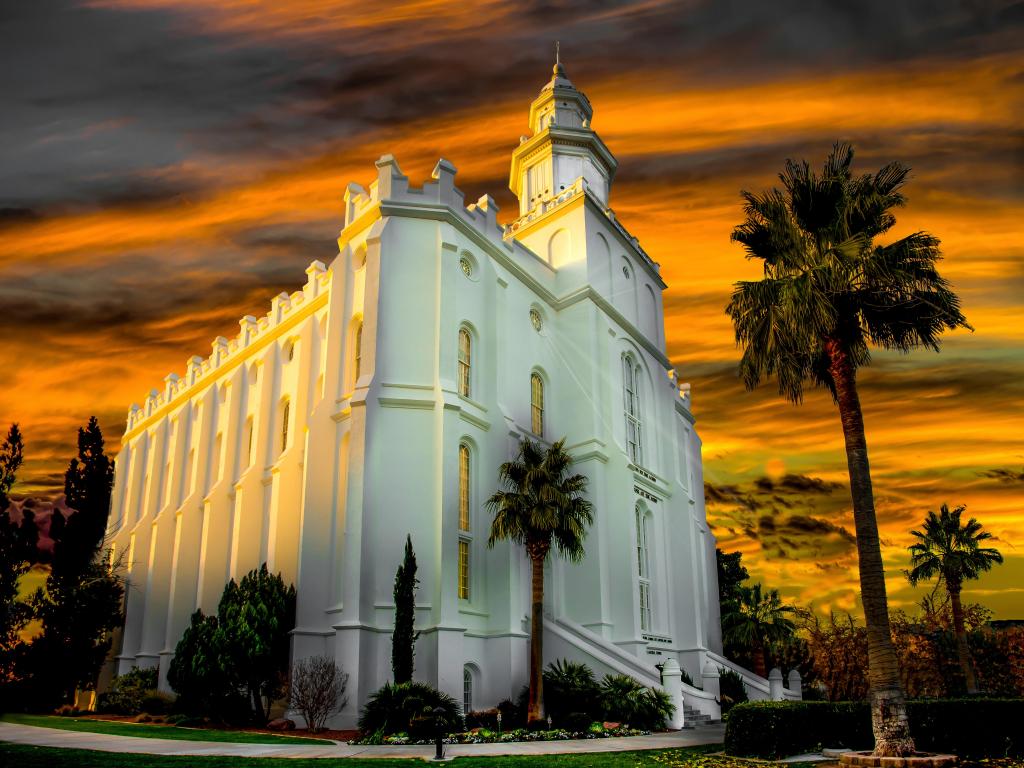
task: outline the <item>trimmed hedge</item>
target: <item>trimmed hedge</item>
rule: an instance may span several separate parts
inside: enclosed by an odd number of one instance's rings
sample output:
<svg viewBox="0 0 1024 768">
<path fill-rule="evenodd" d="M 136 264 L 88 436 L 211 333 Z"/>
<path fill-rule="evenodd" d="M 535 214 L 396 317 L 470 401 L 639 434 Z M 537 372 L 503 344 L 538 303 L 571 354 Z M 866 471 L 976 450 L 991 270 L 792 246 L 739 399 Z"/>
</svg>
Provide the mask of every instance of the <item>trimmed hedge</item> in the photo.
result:
<svg viewBox="0 0 1024 768">
<path fill-rule="evenodd" d="M 775 702 L 757 701 L 737 705 L 729 712 L 725 738 L 725 749 L 731 755 L 776 758 L 798 754 L 826 747 L 844 747 L 854 749 L 872 749 L 873 741 L 869 703 L 865 702 Z M 956 754 L 962 758 L 1024 756 L 1024 735 L 1020 726 L 1024 721 L 1024 699 L 965 698 L 938 700 L 914 700 L 907 703 L 912 733 L 918 750 Z"/>
</svg>

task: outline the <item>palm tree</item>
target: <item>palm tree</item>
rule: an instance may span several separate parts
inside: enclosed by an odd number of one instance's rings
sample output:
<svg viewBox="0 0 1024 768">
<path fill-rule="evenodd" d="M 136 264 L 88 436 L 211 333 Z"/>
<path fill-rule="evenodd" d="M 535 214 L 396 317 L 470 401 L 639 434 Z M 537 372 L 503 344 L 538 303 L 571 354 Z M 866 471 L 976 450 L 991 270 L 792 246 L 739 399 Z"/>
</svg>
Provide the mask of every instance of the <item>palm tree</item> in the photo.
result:
<svg viewBox="0 0 1024 768">
<path fill-rule="evenodd" d="M 501 539 L 524 545 L 532 564 L 532 596 L 530 674 L 528 721 L 542 719 L 543 686 L 542 667 L 544 564 L 554 544 L 560 555 L 573 562 L 579 562 L 585 555 L 583 542 L 593 518 L 592 504 L 584 498 L 588 478 L 579 474 L 568 475 L 573 459 L 564 449 L 564 437 L 547 449 L 525 437 L 521 442 L 517 459 L 500 465 L 499 476 L 502 489 L 495 492 L 486 503 L 494 515 L 488 541 L 489 548 Z"/>
<path fill-rule="evenodd" d="M 967 507 L 961 505 L 951 511 L 946 503 L 941 505 L 939 514 L 928 510 L 922 531 L 910 531 L 917 541 L 909 547 L 912 568 L 906 574 L 911 584 L 916 586 L 920 581 L 936 578 L 944 584 L 952 603 L 953 623 L 959 659 L 965 678 L 968 694 L 978 693 L 976 677 L 970 659 L 960 595 L 963 581 L 978 578 L 980 574 L 1003 562 L 1002 554 L 995 548 L 979 546 L 983 542 L 991 539 L 993 535 L 982 530 L 982 525 L 973 517 L 963 524 L 960 517 Z"/>
<path fill-rule="evenodd" d="M 733 320 L 737 341 L 743 348 L 740 372 L 748 390 L 774 374 L 781 395 L 796 403 L 802 402 L 805 382 L 829 389 L 838 407 L 845 440 L 857 542 L 861 591 L 869 639 L 869 671 L 876 756 L 899 756 L 913 751 L 898 668 L 890 633 L 886 593 L 863 419 L 856 381 L 856 370 L 870 362 L 869 345 L 904 352 L 923 346 L 938 351 L 941 332 L 968 326 L 958 299 L 935 268 L 940 255 L 938 238 L 924 232 L 916 232 L 884 246 L 872 242 L 896 223 L 892 210 L 906 203 L 901 190 L 910 168 L 892 162 L 873 175 L 852 176 L 853 149 L 847 144 L 835 144 L 819 176 L 804 163 L 788 160 L 780 176 L 783 186 L 760 194 L 744 192 L 746 221 L 735 229 L 731 239 L 743 245 L 749 257 L 763 260 L 764 279 L 737 283 L 726 311 Z"/>
<path fill-rule="evenodd" d="M 722 617 L 723 629 L 730 642 L 750 648 L 754 672 L 763 678 L 767 676 L 766 663 L 766 650 L 769 643 L 782 640 L 794 633 L 794 624 L 786 616 L 794 611 L 791 606 L 783 604 L 778 591 L 774 589 L 763 592 L 761 584 L 756 583 L 749 587 L 739 587 L 739 596 L 735 610 Z"/>
</svg>

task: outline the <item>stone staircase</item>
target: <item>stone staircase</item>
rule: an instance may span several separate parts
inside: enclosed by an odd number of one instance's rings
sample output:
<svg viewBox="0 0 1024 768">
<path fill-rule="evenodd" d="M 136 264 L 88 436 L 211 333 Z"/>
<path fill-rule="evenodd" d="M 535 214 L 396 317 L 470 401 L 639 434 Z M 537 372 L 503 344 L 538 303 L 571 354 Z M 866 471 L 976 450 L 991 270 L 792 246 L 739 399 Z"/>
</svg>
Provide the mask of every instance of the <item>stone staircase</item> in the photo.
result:
<svg viewBox="0 0 1024 768">
<path fill-rule="evenodd" d="M 694 729 L 699 727 L 719 724 L 722 720 L 716 720 L 712 719 L 711 715 L 701 713 L 696 709 L 684 704 L 684 729 Z"/>
</svg>

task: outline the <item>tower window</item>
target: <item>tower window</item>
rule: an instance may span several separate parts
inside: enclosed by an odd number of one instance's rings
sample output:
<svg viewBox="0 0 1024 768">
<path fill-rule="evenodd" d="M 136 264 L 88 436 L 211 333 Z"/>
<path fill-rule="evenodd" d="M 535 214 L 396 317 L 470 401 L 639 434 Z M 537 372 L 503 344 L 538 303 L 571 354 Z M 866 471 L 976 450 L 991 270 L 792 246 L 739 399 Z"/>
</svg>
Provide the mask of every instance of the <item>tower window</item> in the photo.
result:
<svg viewBox="0 0 1024 768">
<path fill-rule="evenodd" d="M 290 401 L 286 399 L 283 404 L 282 408 L 281 423 L 281 452 L 283 453 L 288 447 L 290 412 Z"/>
<path fill-rule="evenodd" d="M 623 360 L 623 380 L 627 454 L 631 462 L 638 465 L 642 465 L 642 443 L 641 439 L 642 425 L 638 387 L 639 381 L 639 368 L 630 355 L 624 355 Z"/>
<path fill-rule="evenodd" d="M 460 328 L 458 336 L 458 391 L 460 395 L 467 397 L 471 396 L 471 364 L 472 340 L 469 331 L 465 328 Z"/>
<path fill-rule="evenodd" d="M 537 372 L 531 375 L 531 431 L 538 436 L 543 437 L 544 421 L 544 385 L 541 377 Z"/>
<path fill-rule="evenodd" d="M 650 589 L 650 575 L 648 542 L 649 536 L 648 524 L 650 515 L 638 504 L 635 509 L 636 531 L 636 543 L 638 570 L 638 597 L 641 631 L 650 631 L 652 624 L 652 615 Z"/>
<path fill-rule="evenodd" d="M 469 487 L 470 479 L 470 452 L 468 447 L 465 443 L 459 445 L 459 531 L 470 532 L 470 491 Z"/>
<path fill-rule="evenodd" d="M 361 319 L 356 326 L 353 339 L 353 388 L 361 375 L 361 350 L 362 344 L 361 340 L 362 336 L 363 324 Z"/>
<path fill-rule="evenodd" d="M 458 545 L 458 596 L 460 600 L 468 600 L 470 597 L 470 581 L 469 577 L 470 557 L 469 541 L 464 538 L 460 538 Z"/>
<path fill-rule="evenodd" d="M 246 453 L 246 466 L 250 466 L 253 461 L 254 424 L 253 416 L 248 416 L 246 423 L 247 444 Z"/>
</svg>

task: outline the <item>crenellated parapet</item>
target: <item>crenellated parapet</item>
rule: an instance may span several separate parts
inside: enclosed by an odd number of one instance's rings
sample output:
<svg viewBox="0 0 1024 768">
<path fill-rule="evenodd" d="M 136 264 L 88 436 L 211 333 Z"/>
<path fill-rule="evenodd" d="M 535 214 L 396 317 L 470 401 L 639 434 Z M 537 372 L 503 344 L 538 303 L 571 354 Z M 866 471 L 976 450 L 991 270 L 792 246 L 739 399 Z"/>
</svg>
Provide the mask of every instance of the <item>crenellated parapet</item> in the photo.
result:
<svg viewBox="0 0 1024 768">
<path fill-rule="evenodd" d="M 411 186 L 407 177 L 402 173 L 397 160 L 390 154 L 384 154 L 376 161 L 377 177 L 367 188 L 355 183 L 349 183 L 344 196 L 345 228 L 356 222 L 363 216 L 383 204 L 413 208 L 447 208 L 496 247 L 508 252 L 539 259 L 530 249 L 508 237 L 506 228 L 497 221 L 499 207 L 490 195 L 483 195 L 474 203 L 466 204 L 464 193 L 454 184 L 457 169 L 451 162 L 443 158 L 439 159 L 431 174 L 431 180 L 419 187 Z"/>
<path fill-rule="evenodd" d="M 269 312 L 259 317 L 247 315 L 239 321 L 239 333 L 231 339 L 219 336 L 212 342 L 210 357 L 191 356 L 187 359 L 183 376 L 172 372 L 165 377 L 162 390 L 152 389 L 141 407 L 133 402 L 128 412 L 126 432 L 130 431 L 160 409 L 170 404 L 202 380 L 216 377 L 220 369 L 233 362 L 251 346 L 269 334 L 320 295 L 329 290 L 331 273 L 322 261 L 315 260 L 306 268 L 307 280 L 302 288 L 290 294 L 283 292 L 273 298 Z"/>
</svg>

